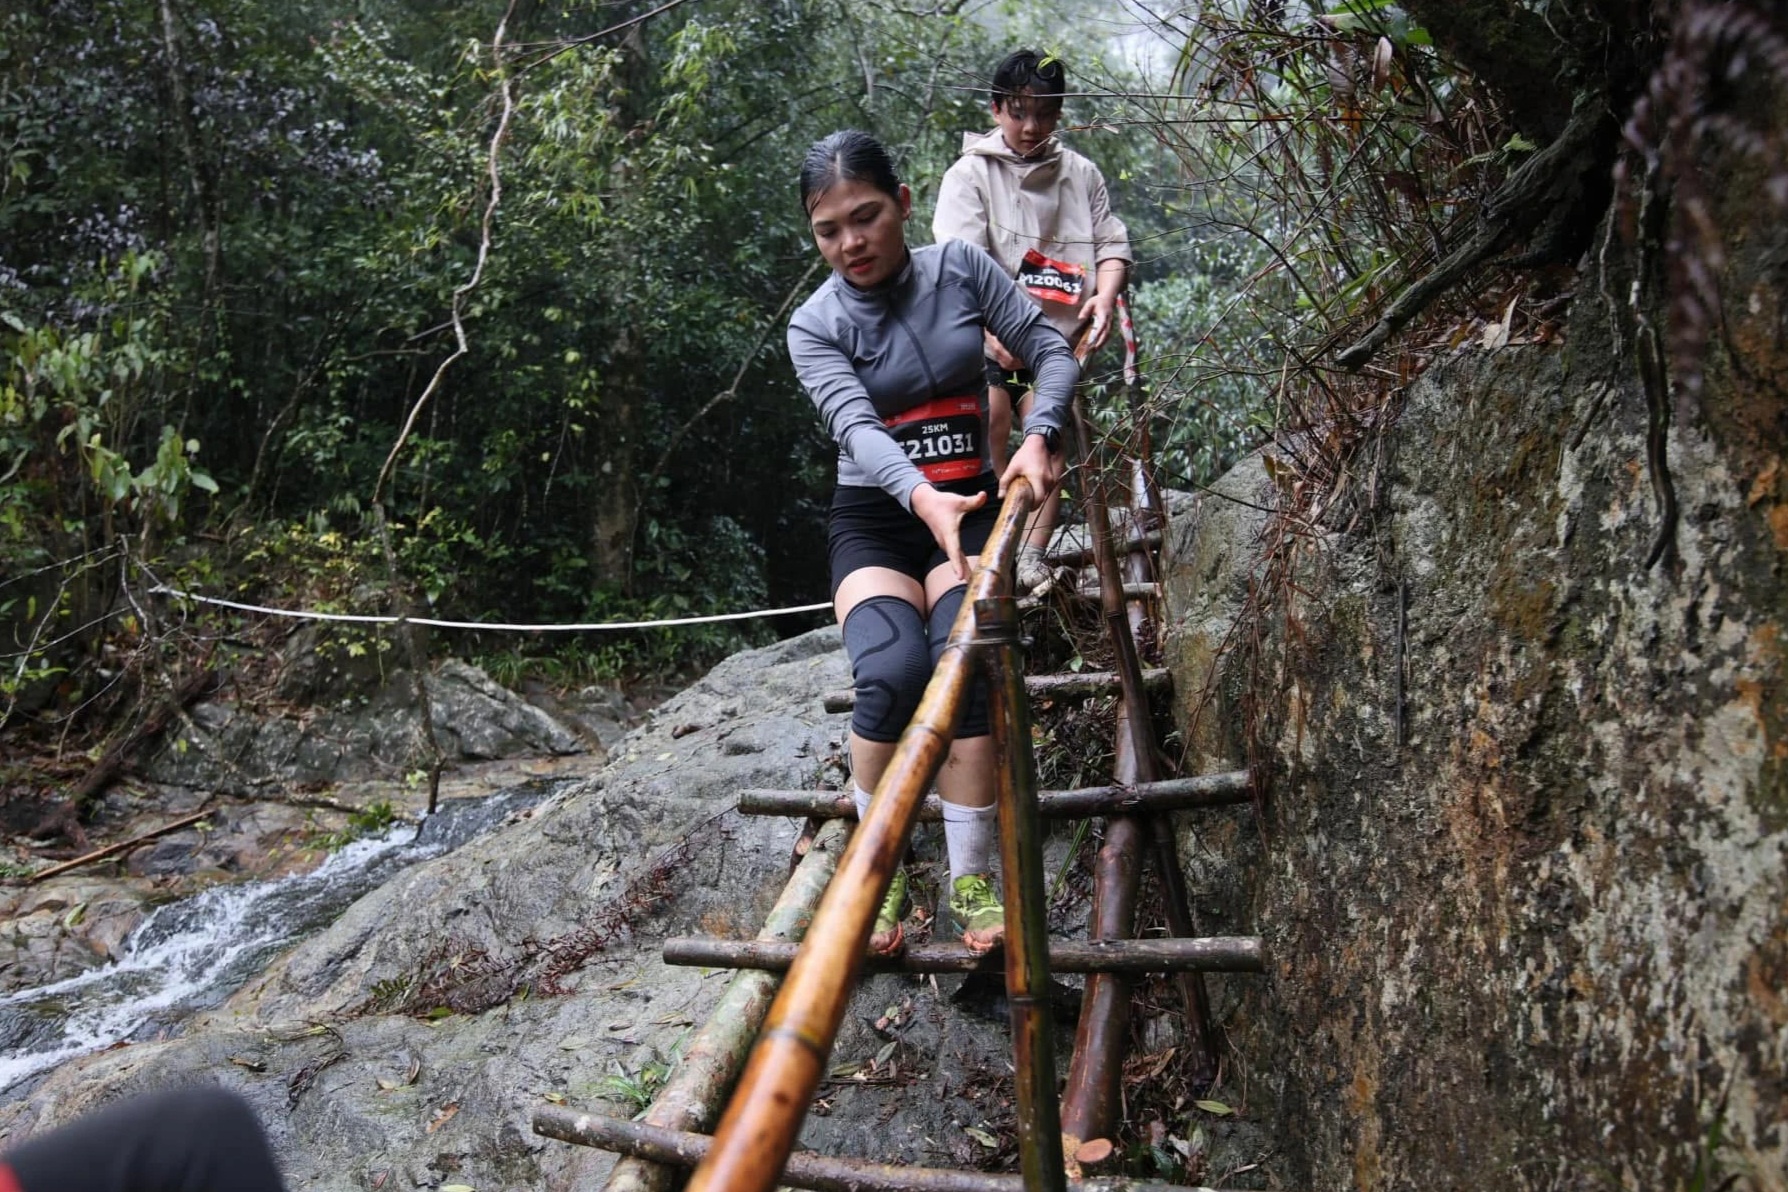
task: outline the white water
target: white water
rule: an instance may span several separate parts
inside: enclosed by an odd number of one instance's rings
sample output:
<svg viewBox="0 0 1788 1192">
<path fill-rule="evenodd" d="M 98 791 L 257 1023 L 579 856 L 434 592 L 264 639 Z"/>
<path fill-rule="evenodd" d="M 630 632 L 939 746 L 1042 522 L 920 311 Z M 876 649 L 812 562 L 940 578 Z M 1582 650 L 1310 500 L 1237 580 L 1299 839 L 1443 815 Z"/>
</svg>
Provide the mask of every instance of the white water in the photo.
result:
<svg viewBox="0 0 1788 1192">
<path fill-rule="evenodd" d="M 470 808 L 451 803 L 420 832 L 403 824 L 381 837 L 362 840 L 343 847 L 312 872 L 272 881 L 215 887 L 153 911 L 124 943 L 116 962 L 55 983 L 0 996 L 0 1095 L 32 1076 L 68 1060 L 125 1041 L 157 1037 L 175 1031 L 190 1013 L 219 1004 L 284 948 L 329 923 L 351 903 L 416 862 L 455 848 L 514 810 L 540 802 L 557 784 L 531 784 L 495 794 Z"/>
</svg>

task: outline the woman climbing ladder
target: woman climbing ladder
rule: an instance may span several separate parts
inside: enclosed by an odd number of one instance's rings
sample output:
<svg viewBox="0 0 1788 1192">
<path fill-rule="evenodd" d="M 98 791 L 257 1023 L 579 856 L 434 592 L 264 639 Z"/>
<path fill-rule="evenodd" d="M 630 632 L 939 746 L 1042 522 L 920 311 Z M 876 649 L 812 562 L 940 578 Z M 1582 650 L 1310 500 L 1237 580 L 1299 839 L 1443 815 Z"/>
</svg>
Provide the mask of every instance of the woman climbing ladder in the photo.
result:
<svg viewBox="0 0 1788 1192">
<path fill-rule="evenodd" d="M 1022 476 L 1041 497 L 1053 490 L 1061 474 L 1060 435 L 1079 370 L 1066 341 L 984 251 L 960 242 L 909 250 L 904 235 L 913 202 L 883 146 L 867 133 L 842 130 L 813 145 L 801 169 L 800 192 L 816 246 L 834 274 L 792 315 L 787 339 L 797 374 L 839 448 L 837 484 L 828 527 L 831 591 L 857 688 L 850 740 L 855 799 L 861 816 L 919 700 L 964 596 L 970 567 L 989 536 L 997 511 L 988 499 Z M 995 835 L 991 752 L 984 686 L 978 683 L 961 718 L 951 752 L 938 776 L 951 876 L 949 907 L 969 948 L 985 952 L 1003 936 L 1004 912 L 989 874 Z M 1023 443 L 996 479 L 990 449 L 983 348 L 988 332 L 1021 351 L 1037 380 Z M 870 948 L 887 953 L 900 948 L 905 875 L 897 872 L 872 932 Z"/>
</svg>

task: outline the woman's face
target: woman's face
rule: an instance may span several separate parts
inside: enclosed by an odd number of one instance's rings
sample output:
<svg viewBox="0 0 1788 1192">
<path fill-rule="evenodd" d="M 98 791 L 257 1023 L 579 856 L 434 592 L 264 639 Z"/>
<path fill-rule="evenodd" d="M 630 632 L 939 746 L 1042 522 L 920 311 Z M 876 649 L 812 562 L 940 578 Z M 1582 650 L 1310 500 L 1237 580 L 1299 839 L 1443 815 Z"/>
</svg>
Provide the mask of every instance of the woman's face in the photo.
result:
<svg viewBox="0 0 1788 1192">
<path fill-rule="evenodd" d="M 904 223 L 911 211 L 911 192 L 903 183 L 894 197 L 867 182 L 858 180 L 841 180 L 820 194 L 810 211 L 810 225 L 816 246 L 827 263 L 854 286 L 868 289 L 892 278 L 905 263 Z"/>
</svg>

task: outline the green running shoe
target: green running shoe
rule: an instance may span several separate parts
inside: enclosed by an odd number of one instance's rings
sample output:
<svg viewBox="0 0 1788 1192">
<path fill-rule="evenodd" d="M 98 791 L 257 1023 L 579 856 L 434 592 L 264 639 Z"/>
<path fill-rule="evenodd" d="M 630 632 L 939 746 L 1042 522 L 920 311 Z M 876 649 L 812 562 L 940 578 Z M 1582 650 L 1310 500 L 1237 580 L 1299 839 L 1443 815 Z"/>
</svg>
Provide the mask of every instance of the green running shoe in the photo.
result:
<svg viewBox="0 0 1788 1192">
<path fill-rule="evenodd" d="M 992 882 L 987 875 L 967 875 L 953 880 L 949 904 L 951 914 L 961 931 L 964 944 L 975 954 L 985 953 L 1002 942 L 1005 928 L 1005 914 L 1003 906 Z"/>
<path fill-rule="evenodd" d="M 907 892 L 907 875 L 904 868 L 897 868 L 876 917 L 869 942 L 869 950 L 876 955 L 888 956 L 899 953 L 904 942 L 901 918 Z"/>
</svg>

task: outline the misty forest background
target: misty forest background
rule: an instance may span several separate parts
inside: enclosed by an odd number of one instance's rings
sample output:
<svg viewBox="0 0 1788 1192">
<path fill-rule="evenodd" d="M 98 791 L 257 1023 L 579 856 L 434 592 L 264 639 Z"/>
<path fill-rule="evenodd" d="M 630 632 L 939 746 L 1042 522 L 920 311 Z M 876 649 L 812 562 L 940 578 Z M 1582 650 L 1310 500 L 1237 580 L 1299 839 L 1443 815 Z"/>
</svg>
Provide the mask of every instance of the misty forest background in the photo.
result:
<svg viewBox="0 0 1788 1192">
<path fill-rule="evenodd" d="M 30 0 L 0 17 L 0 726 L 44 763 L 94 753 L 146 702 L 238 650 L 238 680 L 291 624 L 188 606 L 153 592 L 158 584 L 275 606 L 509 622 L 576 622 L 736 611 L 824 599 L 823 520 L 834 453 L 785 360 L 785 315 L 822 277 L 795 196 L 795 168 L 810 141 L 844 125 L 871 129 L 891 144 L 917 196 L 914 239 L 927 239 L 931 201 L 964 131 L 988 127 L 986 76 L 1005 51 L 1024 43 L 1062 55 L 1071 70 L 1064 138 L 1102 166 L 1138 253 L 1131 294 L 1147 380 L 1140 409 L 1102 369 L 1089 397 L 1112 442 L 1150 441 L 1164 485 L 1199 486 L 1271 435 L 1297 464 L 1280 475 L 1290 504 L 1320 499 L 1429 358 L 1480 335 L 1544 339 L 1626 160 L 1658 186 L 1658 155 L 1623 122 L 1668 51 L 1678 16 L 1714 5 L 1238 0 L 1153 5 L 1131 0 L 686 0 L 563 4 L 515 0 Z M 442 634 L 432 649 L 470 656 L 509 682 L 530 674 L 565 683 L 669 676 L 807 620 L 605 635 Z M 1489 200 L 1551 143 L 1572 148 L 1497 238 L 1361 368 L 1334 359 L 1404 287 L 1482 230 Z M 398 658 L 389 634 L 342 628 L 329 641 L 377 665 Z"/>
</svg>

